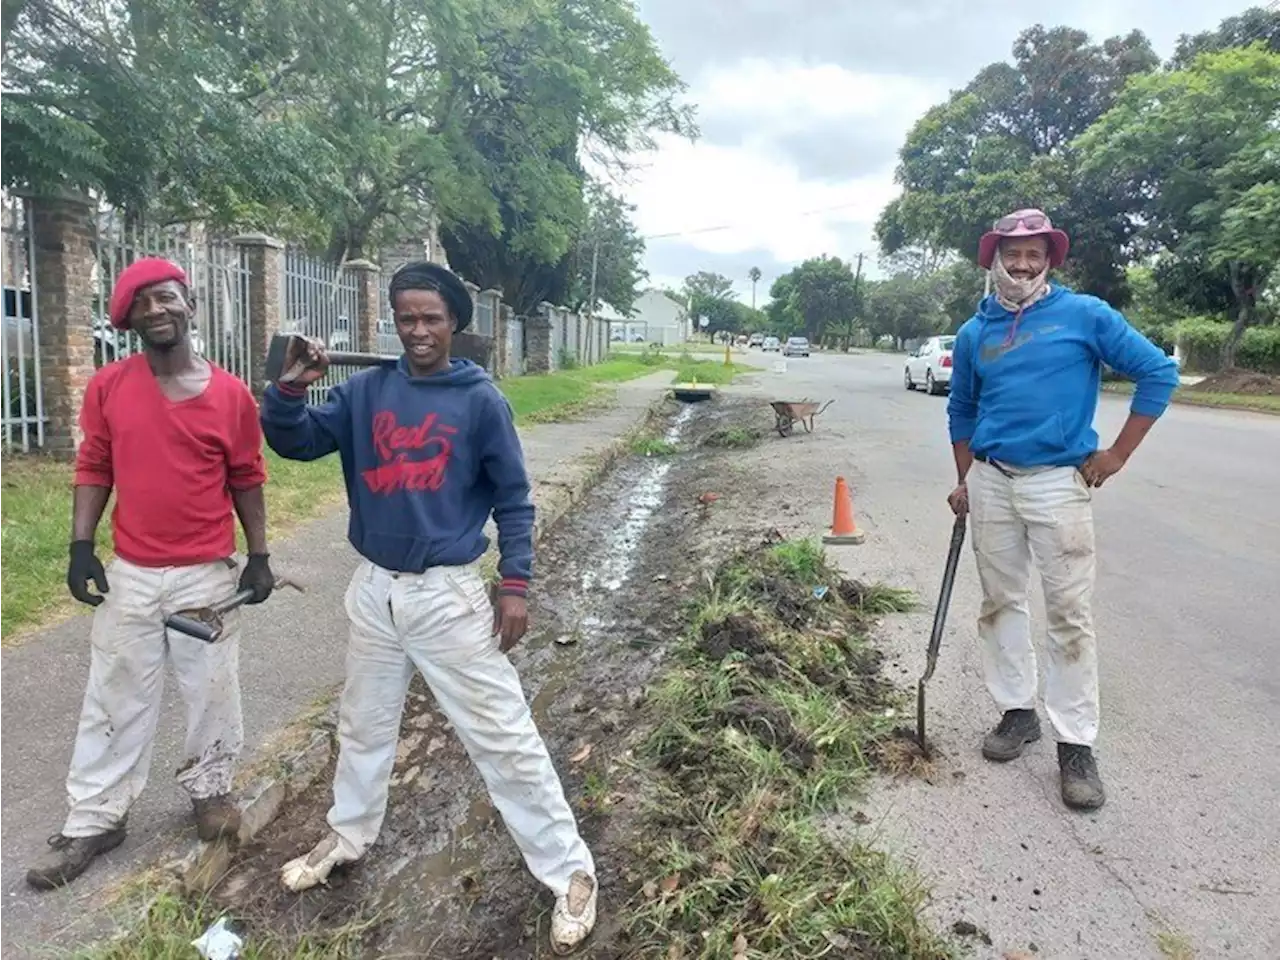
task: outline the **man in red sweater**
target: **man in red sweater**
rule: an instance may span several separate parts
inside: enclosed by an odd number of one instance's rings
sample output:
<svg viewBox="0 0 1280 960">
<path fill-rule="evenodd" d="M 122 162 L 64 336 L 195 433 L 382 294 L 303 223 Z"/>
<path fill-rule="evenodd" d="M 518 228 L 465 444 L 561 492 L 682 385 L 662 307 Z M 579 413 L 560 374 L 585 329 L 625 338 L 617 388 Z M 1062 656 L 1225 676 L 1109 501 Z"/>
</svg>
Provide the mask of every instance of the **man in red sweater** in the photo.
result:
<svg viewBox="0 0 1280 960">
<path fill-rule="evenodd" d="M 245 384 L 193 352 L 189 333 L 194 307 L 184 270 L 167 260 L 147 258 L 130 265 L 117 279 L 109 305 L 112 325 L 136 333 L 145 350 L 99 369 L 88 385 L 80 418 L 83 439 L 77 457 L 68 586 L 75 599 L 94 607 L 88 683 L 67 784 L 70 811 L 63 827 L 26 876 L 32 887 L 50 889 L 69 883 L 85 871 L 94 858 L 124 841 L 127 812 L 146 782 L 159 712 L 166 656 L 172 664 L 187 709 L 186 759 L 176 776 L 192 798 L 199 838 L 209 840 L 238 833 L 240 815 L 231 795 L 232 771 L 244 740 L 238 674 L 238 614 L 227 614 L 222 638 L 212 645 L 165 629 L 164 618 L 179 610 L 210 605 L 242 589 L 252 590 L 251 604 L 265 601 L 275 585 L 268 561 L 263 487 L 266 477 L 257 407 Z M 117 495 L 112 520 L 115 556 L 106 571 L 95 554 L 95 533 L 112 491 Z M 234 512 L 242 524 L 248 544 L 248 561 L 237 575 Z"/>
</svg>

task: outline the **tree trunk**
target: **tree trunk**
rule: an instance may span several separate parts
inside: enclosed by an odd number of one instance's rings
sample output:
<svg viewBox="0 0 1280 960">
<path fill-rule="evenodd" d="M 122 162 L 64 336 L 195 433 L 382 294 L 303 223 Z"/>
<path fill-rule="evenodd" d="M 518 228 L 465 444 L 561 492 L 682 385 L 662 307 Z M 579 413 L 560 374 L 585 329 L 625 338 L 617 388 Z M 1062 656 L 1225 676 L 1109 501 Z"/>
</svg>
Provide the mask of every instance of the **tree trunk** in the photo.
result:
<svg viewBox="0 0 1280 960">
<path fill-rule="evenodd" d="M 1237 261 L 1232 261 L 1229 265 L 1229 269 L 1232 292 L 1236 302 L 1236 315 L 1230 334 L 1224 342 L 1221 353 L 1222 370 L 1229 370 L 1235 368 L 1237 349 L 1245 331 L 1253 322 L 1256 303 L 1256 292 L 1247 281 Z"/>
</svg>

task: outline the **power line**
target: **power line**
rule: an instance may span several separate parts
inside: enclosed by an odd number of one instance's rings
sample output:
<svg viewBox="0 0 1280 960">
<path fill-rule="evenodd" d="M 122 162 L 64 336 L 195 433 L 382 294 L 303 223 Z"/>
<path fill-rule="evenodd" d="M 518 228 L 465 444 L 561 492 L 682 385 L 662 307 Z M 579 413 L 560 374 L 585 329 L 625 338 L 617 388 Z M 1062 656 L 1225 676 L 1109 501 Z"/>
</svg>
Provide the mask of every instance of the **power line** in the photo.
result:
<svg viewBox="0 0 1280 960">
<path fill-rule="evenodd" d="M 734 229 L 741 229 L 749 225 L 742 223 L 736 223 L 650 235 L 640 238 L 646 241 L 674 238 Z M 793 215 L 798 218 L 809 217 L 851 208 L 863 206 L 859 203 L 845 203 L 801 212 Z"/>
</svg>

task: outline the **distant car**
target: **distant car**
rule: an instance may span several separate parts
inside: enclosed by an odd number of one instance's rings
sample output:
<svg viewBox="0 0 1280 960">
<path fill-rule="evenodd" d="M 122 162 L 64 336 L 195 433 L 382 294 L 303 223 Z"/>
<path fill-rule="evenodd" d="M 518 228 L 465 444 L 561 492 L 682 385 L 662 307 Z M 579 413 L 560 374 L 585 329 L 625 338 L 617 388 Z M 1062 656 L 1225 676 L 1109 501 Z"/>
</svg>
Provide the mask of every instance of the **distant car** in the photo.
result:
<svg viewBox="0 0 1280 960">
<path fill-rule="evenodd" d="M 938 336 L 929 339 L 907 358 L 904 373 L 904 384 L 906 389 L 911 391 L 922 385 L 929 395 L 938 395 L 949 391 L 953 363 L 952 352 L 956 338 L 952 336 Z"/>
<path fill-rule="evenodd" d="M 755 333 L 750 336 L 748 340 L 748 347 L 759 347 L 763 344 L 764 338 L 763 334 Z"/>
<path fill-rule="evenodd" d="M 783 357 L 802 356 L 807 358 L 810 354 L 810 343 L 806 337 L 793 336 L 788 339 L 782 350 Z"/>
<path fill-rule="evenodd" d="M 762 351 L 767 352 L 780 350 L 780 340 L 776 337 L 770 336 L 763 339 L 761 347 Z"/>
</svg>

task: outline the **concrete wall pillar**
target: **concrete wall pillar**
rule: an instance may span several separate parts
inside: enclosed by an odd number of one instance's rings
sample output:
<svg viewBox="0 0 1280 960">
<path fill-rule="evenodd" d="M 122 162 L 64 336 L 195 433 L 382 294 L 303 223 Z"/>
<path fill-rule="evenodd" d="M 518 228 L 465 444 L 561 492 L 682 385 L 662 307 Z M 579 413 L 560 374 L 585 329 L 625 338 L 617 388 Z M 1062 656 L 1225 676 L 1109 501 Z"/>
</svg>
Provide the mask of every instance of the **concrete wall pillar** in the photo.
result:
<svg viewBox="0 0 1280 960">
<path fill-rule="evenodd" d="M 272 336 L 279 332 L 283 309 L 284 250 L 286 245 L 281 241 L 260 232 L 237 236 L 234 241 L 244 252 L 249 271 L 248 346 L 250 357 L 250 387 L 256 398 L 261 396 L 266 387 L 265 364 L 267 352 Z"/>
</svg>

